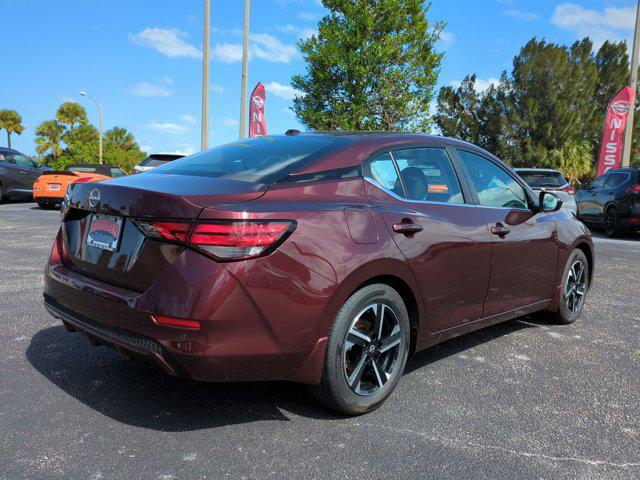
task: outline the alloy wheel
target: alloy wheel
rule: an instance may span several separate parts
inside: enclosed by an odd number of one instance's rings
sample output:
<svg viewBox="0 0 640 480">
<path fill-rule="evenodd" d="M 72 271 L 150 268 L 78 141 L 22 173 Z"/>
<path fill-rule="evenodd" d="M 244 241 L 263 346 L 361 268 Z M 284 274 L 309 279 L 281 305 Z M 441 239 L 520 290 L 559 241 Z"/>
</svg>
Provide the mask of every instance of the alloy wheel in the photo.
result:
<svg viewBox="0 0 640 480">
<path fill-rule="evenodd" d="M 605 232 L 608 235 L 613 235 L 617 228 L 617 215 L 615 210 L 610 209 L 607 213 L 605 217 Z"/>
<path fill-rule="evenodd" d="M 577 260 L 572 265 L 569 271 L 565 286 L 565 291 L 564 296 L 567 309 L 572 316 L 579 313 L 583 305 L 586 291 L 586 266 L 581 260 Z"/>
<path fill-rule="evenodd" d="M 399 366 L 403 347 L 401 326 L 393 309 L 384 304 L 376 303 L 367 306 L 356 315 L 350 326 L 343 344 L 343 369 L 347 383 L 356 394 L 363 395 L 372 395 L 385 386 L 393 376 L 398 374 Z"/>
</svg>

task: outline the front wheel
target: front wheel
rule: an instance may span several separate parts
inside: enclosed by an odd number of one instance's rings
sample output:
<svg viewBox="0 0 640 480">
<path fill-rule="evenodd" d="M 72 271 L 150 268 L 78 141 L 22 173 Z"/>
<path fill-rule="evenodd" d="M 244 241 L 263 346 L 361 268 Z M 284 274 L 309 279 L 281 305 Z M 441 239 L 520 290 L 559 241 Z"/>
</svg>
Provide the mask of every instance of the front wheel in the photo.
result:
<svg viewBox="0 0 640 480">
<path fill-rule="evenodd" d="M 410 339 L 410 326 L 407 308 L 397 291 L 385 284 L 374 284 L 362 288 L 352 295 L 341 308 L 329 332 L 323 372 L 321 384 L 309 387 L 313 396 L 327 406 L 342 413 L 353 415 L 362 414 L 376 409 L 386 400 L 396 387 L 404 370 L 408 358 Z"/>
<path fill-rule="evenodd" d="M 575 249 L 569 257 L 562 279 L 560 301 L 558 310 L 555 314 L 558 323 L 566 324 L 570 324 L 576 321 L 582 313 L 590 281 L 588 262 L 584 253 L 579 249 Z"/>
</svg>

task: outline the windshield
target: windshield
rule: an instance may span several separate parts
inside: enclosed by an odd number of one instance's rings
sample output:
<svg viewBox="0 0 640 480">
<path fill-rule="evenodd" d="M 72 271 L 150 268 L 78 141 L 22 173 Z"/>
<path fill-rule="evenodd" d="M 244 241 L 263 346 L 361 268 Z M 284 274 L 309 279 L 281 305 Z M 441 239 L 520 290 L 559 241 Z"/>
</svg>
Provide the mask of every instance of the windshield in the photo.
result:
<svg viewBox="0 0 640 480">
<path fill-rule="evenodd" d="M 548 187 L 563 187 L 567 182 L 560 172 L 546 172 L 524 171 L 517 171 L 518 175 L 530 186 L 533 188 Z"/>
<path fill-rule="evenodd" d="M 250 139 L 227 144 L 177 160 L 154 169 L 153 173 L 179 175 L 202 176 L 268 184 L 281 179 L 302 166 L 311 162 L 348 143 L 348 139 L 323 136 L 310 136 L 273 136 Z"/>
</svg>

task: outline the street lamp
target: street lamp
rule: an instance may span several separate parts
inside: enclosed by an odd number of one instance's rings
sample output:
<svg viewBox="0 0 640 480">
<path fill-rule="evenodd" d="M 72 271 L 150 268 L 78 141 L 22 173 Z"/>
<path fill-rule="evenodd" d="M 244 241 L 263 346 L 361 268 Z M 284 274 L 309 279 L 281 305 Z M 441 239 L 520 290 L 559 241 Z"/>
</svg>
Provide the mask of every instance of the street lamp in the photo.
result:
<svg viewBox="0 0 640 480">
<path fill-rule="evenodd" d="M 102 114 L 102 104 L 96 100 L 84 91 L 80 91 L 80 96 L 87 96 L 91 100 L 98 106 L 99 112 L 99 153 L 98 151 L 99 159 L 99 163 L 101 164 L 103 163 L 102 159 L 103 155 L 102 156 L 103 144 L 103 137 Z"/>
<path fill-rule="evenodd" d="M 201 131 L 201 150 L 205 150 L 208 148 L 209 132 L 209 95 L 210 83 L 209 79 L 210 69 L 210 0 L 204 0 L 204 27 L 203 50 L 203 66 L 202 89 L 202 108 Z"/>
<path fill-rule="evenodd" d="M 247 96 L 248 66 L 248 52 L 249 30 L 249 20 L 250 0 L 245 0 L 244 11 L 243 51 L 242 58 L 241 90 L 240 115 L 240 122 L 239 135 L 240 139 L 246 138 L 247 122 L 246 116 L 247 112 Z"/>
</svg>

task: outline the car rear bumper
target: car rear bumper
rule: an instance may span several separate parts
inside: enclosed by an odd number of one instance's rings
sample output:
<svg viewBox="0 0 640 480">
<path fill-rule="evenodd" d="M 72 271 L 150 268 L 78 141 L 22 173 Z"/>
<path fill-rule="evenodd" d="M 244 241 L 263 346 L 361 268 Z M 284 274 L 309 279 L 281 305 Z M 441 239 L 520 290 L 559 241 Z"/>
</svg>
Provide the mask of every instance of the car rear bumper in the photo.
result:
<svg viewBox="0 0 640 480">
<path fill-rule="evenodd" d="M 187 251 L 144 293 L 135 292 L 88 277 L 67 268 L 54 252 L 45 271 L 45 306 L 50 313 L 64 323 L 68 330 L 78 330 L 85 333 L 93 345 L 104 345 L 116 348 L 124 358 L 137 355 L 144 355 L 153 359 L 169 374 L 205 381 L 289 380 L 314 383 L 320 380 L 326 333 L 323 318 L 324 309 L 335 284 L 306 269 L 304 275 L 313 277 L 305 286 L 299 282 L 302 266 L 285 255 L 276 253 L 261 260 L 271 262 L 270 268 L 281 275 L 275 288 L 272 279 L 253 272 L 250 282 L 245 279 L 251 271 L 249 261 L 243 265 L 219 264 L 194 252 Z M 154 322 L 152 315 L 197 319 L 203 327 L 198 330 L 162 326 Z"/>
</svg>

